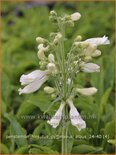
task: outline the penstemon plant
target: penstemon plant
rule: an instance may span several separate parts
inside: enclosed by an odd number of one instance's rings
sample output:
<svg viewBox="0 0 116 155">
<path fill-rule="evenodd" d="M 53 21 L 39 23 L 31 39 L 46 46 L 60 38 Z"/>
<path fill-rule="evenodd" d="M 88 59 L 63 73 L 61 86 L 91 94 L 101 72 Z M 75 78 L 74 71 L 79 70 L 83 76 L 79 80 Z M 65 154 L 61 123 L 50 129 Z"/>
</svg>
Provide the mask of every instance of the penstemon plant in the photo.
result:
<svg viewBox="0 0 116 155">
<path fill-rule="evenodd" d="M 26 75 L 23 74 L 20 78 L 21 85 L 24 85 L 24 88 L 19 88 L 19 94 L 27 94 L 32 93 L 38 90 L 48 79 L 52 78 L 54 85 L 53 87 L 47 86 L 44 87 L 44 91 L 48 94 L 54 99 L 53 104 L 56 102 L 60 102 L 59 108 L 51 119 L 46 122 L 55 128 L 62 122 L 62 154 L 68 154 L 68 147 L 67 149 L 68 143 L 67 139 L 68 133 L 68 129 L 69 121 L 67 121 L 68 112 L 68 108 L 70 108 L 69 114 L 70 118 L 71 124 L 76 127 L 79 131 L 86 128 L 86 122 L 82 118 L 74 105 L 73 100 L 77 94 L 88 96 L 95 94 L 98 90 L 94 87 L 86 88 L 77 87 L 75 84 L 75 79 L 77 75 L 81 72 L 85 72 L 89 73 L 100 72 L 100 66 L 91 62 L 93 59 L 101 55 L 101 51 L 96 48 L 100 45 L 105 45 L 110 43 L 107 36 L 97 38 L 93 38 L 82 41 L 82 36 L 77 36 L 72 44 L 71 48 L 70 48 L 69 52 L 66 52 L 65 47 L 65 43 L 68 39 L 65 35 L 65 29 L 70 26 L 74 26 L 74 22 L 78 21 L 81 17 L 81 14 L 77 12 L 70 15 L 65 14 L 64 16 L 58 16 L 55 11 L 50 11 L 50 20 L 55 24 L 58 29 L 58 32 L 52 33 L 50 34 L 51 42 L 43 38 L 39 37 L 35 38 L 38 44 L 38 51 L 37 55 L 39 59 L 40 70 L 36 70 Z"/>
</svg>

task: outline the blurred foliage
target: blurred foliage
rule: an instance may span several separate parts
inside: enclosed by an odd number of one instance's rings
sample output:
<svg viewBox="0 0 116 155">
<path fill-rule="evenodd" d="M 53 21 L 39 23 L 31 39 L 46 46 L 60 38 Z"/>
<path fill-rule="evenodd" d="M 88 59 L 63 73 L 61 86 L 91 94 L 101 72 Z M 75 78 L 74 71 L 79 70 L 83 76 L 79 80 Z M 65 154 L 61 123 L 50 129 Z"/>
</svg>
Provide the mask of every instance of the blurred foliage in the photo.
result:
<svg viewBox="0 0 116 155">
<path fill-rule="evenodd" d="M 52 5 L 47 6 L 43 5 L 34 5 L 27 3 L 23 3 L 19 2 L 15 3 L 7 2 L 2 2 L 2 52 L 3 50 L 2 59 L 3 68 L 2 75 L 2 142 L 1 146 L 3 154 L 17 153 L 24 154 L 32 154 L 36 153 L 47 154 L 56 154 L 61 152 L 61 139 L 57 137 L 57 139 L 51 138 L 42 139 L 43 136 L 53 137 L 57 135 L 61 135 L 61 126 L 56 129 L 52 129 L 46 122 L 45 118 L 41 118 L 37 117 L 41 115 L 51 106 L 52 99 L 41 91 L 35 93 L 30 95 L 25 95 L 19 96 L 18 89 L 20 86 L 19 79 L 22 74 L 38 68 L 39 62 L 36 55 L 37 51 L 35 39 L 38 36 L 49 38 L 49 33 L 56 30 L 49 20 L 49 9 L 53 7 L 58 13 L 72 13 L 76 11 L 80 12 L 82 16 L 81 20 L 75 24 L 75 28 L 67 28 L 67 37 L 69 40 L 66 45 L 66 52 L 70 47 L 71 43 L 76 35 L 82 35 L 84 39 L 106 35 L 109 37 L 111 44 L 100 48 L 102 51 L 102 56 L 98 59 L 94 59 L 101 67 L 101 72 L 92 74 L 81 74 L 76 78 L 77 84 L 83 84 L 83 86 L 94 86 L 98 88 L 98 93 L 92 97 L 84 97 L 80 96 L 75 99 L 75 104 L 83 117 L 87 123 L 87 129 L 83 130 L 80 133 L 75 127 L 69 126 L 69 136 L 72 136 L 76 138 L 68 138 L 68 148 L 70 153 L 79 153 L 83 154 L 88 153 L 98 154 L 105 153 L 114 153 L 114 86 L 113 88 L 114 80 L 114 8 L 114 2 L 75 2 L 55 3 L 52 7 Z M 46 117 L 54 113 L 60 103 L 55 103 L 52 109 L 45 114 Z M 23 136 L 19 138 L 7 137 L 12 135 Z M 34 135 L 41 138 L 34 138 Z"/>
</svg>

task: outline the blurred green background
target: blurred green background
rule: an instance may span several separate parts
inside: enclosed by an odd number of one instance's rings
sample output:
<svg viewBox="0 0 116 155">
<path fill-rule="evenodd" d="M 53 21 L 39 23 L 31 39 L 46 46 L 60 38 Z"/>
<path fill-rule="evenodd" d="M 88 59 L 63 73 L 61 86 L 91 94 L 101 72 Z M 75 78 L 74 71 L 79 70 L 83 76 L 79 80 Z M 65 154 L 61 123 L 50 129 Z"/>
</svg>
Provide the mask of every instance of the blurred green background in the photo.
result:
<svg viewBox="0 0 116 155">
<path fill-rule="evenodd" d="M 35 38 L 38 36 L 49 38 L 49 32 L 57 31 L 56 29 L 49 20 L 49 11 L 53 9 L 60 14 L 68 13 L 68 15 L 77 11 L 81 13 L 82 17 L 75 25 L 73 28 L 67 28 L 66 36 L 69 40 L 66 45 L 66 49 L 69 49 L 74 38 L 78 35 L 82 35 L 83 40 L 94 37 L 101 37 L 105 35 L 109 37 L 111 44 L 107 46 L 103 46 L 99 48 L 102 52 L 102 56 L 94 61 L 101 66 L 101 72 L 92 74 L 81 74 L 76 78 L 77 83 L 86 86 L 94 86 L 98 89 L 98 93 L 92 97 L 80 97 L 75 99 L 75 105 L 87 123 L 87 129 L 80 132 L 70 125 L 69 130 L 69 136 L 72 135 L 75 137 L 68 140 L 68 152 L 75 154 L 83 154 L 90 153 L 97 154 L 114 153 L 114 76 L 114 2 L 54 2 L 50 3 L 38 2 L 19 2 L 15 3 L 6 1 L 2 2 L 2 75 L 2 143 L 1 145 L 3 154 L 20 153 L 31 154 L 38 153 L 42 154 L 49 153 L 53 154 L 61 152 L 61 139 L 57 137 L 57 139 L 51 138 L 42 138 L 42 136 L 52 136 L 61 135 L 61 126 L 56 129 L 52 129 L 46 122 L 45 118 L 40 119 L 39 116 L 43 114 L 49 106 L 51 102 L 51 98 L 47 95 L 43 93 L 43 87 L 37 92 L 33 94 L 19 96 L 18 91 L 20 85 L 19 81 L 20 77 L 23 73 L 27 73 L 31 71 L 39 68 L 39 61 L 37 57 L 37 45 Z M 45 116 L 53 115 L 59 104 L 55 104 L 52 109 Z M 13 137 L 13 135 L 17 135 L 20 138 Z M 36 138 L 38 134 L 40 138 Z"/>
</svg>

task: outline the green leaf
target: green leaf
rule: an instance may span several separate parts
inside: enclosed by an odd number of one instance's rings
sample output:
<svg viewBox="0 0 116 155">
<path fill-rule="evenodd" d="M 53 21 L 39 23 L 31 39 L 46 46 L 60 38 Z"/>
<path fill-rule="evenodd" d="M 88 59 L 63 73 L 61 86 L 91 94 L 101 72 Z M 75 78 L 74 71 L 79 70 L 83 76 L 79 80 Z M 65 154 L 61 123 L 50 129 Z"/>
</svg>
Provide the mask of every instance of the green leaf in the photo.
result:
<svg viewBox="0 0 116 155">
<path fill-rule="evenodd" d="M 25 101 L 24 101 L 19 108 L 17 113 L 16 116 L 18 120 L 19 120 L 21 124 L 25 123 L 26 119 L 22 119 L 23 114 L 24 115 L 27 115 L 31 113 L 32 113 L 32 110 L 33 112 L 36 108 L 37 107 L 29 102 L 27 101 L 29 100 Z M 28 110 L 27 111 L 27 109 L 28 109 Z"/>
<path fill-rule="evenodd" d="M 35 94 L 30 97 L 28 101 L 29 104 L 32 104 L 36 106 L 43 112 L 44 112 L 49 108 L 52 103 L 52 102 L 49 95 L 45 94 L 45 93 L 40 91 L 38 94 Z M 55 107 L 59 104 L 54 104 L 56 105 L 51 108 L 53 109 L 48 112 L 49 113 L 51 114 L 55 112 L 53 111 L 57 108 Z"/>
<path fill-rule="evenodd" d="M 15 154 L 28 154 L 29 147 L 28 146 L 24 146 L 20 148 L 15 151 Z"/>
<path fill-rule="evenodd" d="M 104 135 L 107 136 L 109 136 L 109 139 L 114 139 L 114 135 L 115 131 L 114 132 L 115 128 L 115 122 L 113 121 L 109 122 L 108 122 L 105 127 L 104 131 Z M 106 150 L 107 150 L 107 144 L 108 146 L 107 139 L 108 138 L 104 138 L 102 144 L 103 148 Z"/>
<path fill-rule="evenodd" d="M 45 153 L 45 154 L 59 154 L 57 151 L 55 151 L 50 148 L 46 146 L 40 146 L 41 145 L 31 144 L 30 146 L 35 148 L 34 149 L 38 149 L 38 151 L 40 150 L 40 151 L 42 151 L 42 153 Z M 31 148 L 32 149 L 32 148 Z M 39 153 L 39 152 L 38 152 Z"/>
<path fill-rule="evenodd" d="M 44 154 L 44 151 L 39 149 L 40 148 L 32 148 L 29 150 L 29 154 Z"/>
<path fill-rule="evenodd" d="M 4 154 L 9 154 L 9 151 L 6 145 L 1 143 L 0 142 L 1 153 Z"/>
<path fill-rule="evenodd" d="M 6 114 L 5 116 L 10 122 L 11 132 L 14 136 L 18 136 L 20 137 L 16 139 L 16 144 L 20 147 L 26 145 L 27 145 L 27 141 L 25 137 L 26 136 L 26 132 L 19 123 L 16 119 L 12 114 Z M 23 137 L 24 135 L 24 139 Z"/>
<path fill-rule="evenodd" d="M 112 87 L 111 87 L 107 89 L 103 95 L 101 99 L 100 106 L 100 110 L 99 108 L 100 112 L 99 110 L 100 114 L 101 115 L 102 115 L 104 111 L 105 107 L 108 102 L 108 99 L 112 89 Z"/>
<path fill-rule="evenodd" d="M 72 153 L 77 154 L 83 154 L 87 153 L 96 152 L 97 150 L 101 151 L 102 149 L 103 148 L 99 148 L 99 149 L 94 147 L 94 146 L 82 144 L 83 145 L 79 145 L 74 147 L 73 146 Z"/>
<path fill-rule="evenodd" d="M 107 142 L 111 144 L 115 145 L 115 139 L 109 139 Z"/>
<path fill-rule="evenodd" d="M 28 102 L 31 103 L 36 106 L 40 108 L 40 110 L 44 112 L 49 106 L 51 104 L 50 97 L 49 96 L 44 94 L 44 93 L 41 92 L 37 95 L 33 95 L 33 96 L 29 98 Z"/>
</svg>

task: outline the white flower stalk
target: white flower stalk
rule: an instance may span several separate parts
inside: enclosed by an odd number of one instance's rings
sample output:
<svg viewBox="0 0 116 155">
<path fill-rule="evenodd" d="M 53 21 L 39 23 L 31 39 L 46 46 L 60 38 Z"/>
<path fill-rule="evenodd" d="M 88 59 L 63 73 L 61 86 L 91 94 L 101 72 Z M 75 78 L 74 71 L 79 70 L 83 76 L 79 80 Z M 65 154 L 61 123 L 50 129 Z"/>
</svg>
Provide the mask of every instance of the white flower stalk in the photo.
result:
<svg viewBox="0 0 116 155">
<path fill-rule="evenodd" d="M 89 87 L 91 88 L 77 88 L 76 91 L 81 94 L 86 96 L 90 96 L 95 94 L 97 91 L 98 90 L 94 87 Z"/>
<path fill-rule="evenodd" d="M 23 94 L 23 93 L 27 94 L 32 93 L 36 91 L 40 88 L 42 84 L 48 80 L 48 72 L 47 70 L 45 71 L 38 70 L 31 72 L 32 73 L 26 75 L 22 75 L 20 79 L 21 85 L 26 85 L 22 90 L 21 88 L 17 91 L 19 91 L 19 95 Z"/>
<path fill-rule="evenodd" d="M 71 14 L 71 19 L 72 21 L 76 21 L 80 19 L 81 18 L 81 14 L 78 12 L 74 12 L 76 13 Z"/>
<path fill-rule="evenodd" d="M 74 26 L 75 21 L 78 21 L 81 17 L 81 15 L 78 11 L 70 15 L 59 16 L 55 11 L 50 11 L 50 19 L 57 27 L 57 32 L 50 33 L 51 41 L 37 36 L 36 40 L 38 44 L 38 52 L 37 54 L 40 61 L 39 62 L 40 69 L 46 69 L 44 70 L 36 70 L 26 75 L 22 75 L 20 79 L 21 84 L 25 87 L 19 89 L 19 94 L 23 94 L 23 93 L 27 94 L 32 93 L 36 91 L 49 79 L 54 84 L 53 87 L 45 86 L 44 88 L 44 92 L 50 95 L 53 102 L 51 103 L 59 102 L 61 103 L 58 109 L 52 118 L 46 122 L 55 128 L 60 124 L 62 118 L 62 138 L 62 149 L 62 154 L 68 154 L 67 143 L 67 134 L 68 136 L 67 128 L 69 124 L 67 119 L 63 118 L 68 116 L 68 105 L 70 109 L 69 113 L 72 125 L 76 127 L 79 131 L 86 128 L 86 124 L 80 115 L 73 103 L 73 99 L 74 99 L 76 94 L 88 96 L 93 95 L 98 91 L 95 87 L 85 88 L 76 88 L 75 82 L 76 74 L 81 71 L 89 73 L 99 72 L 101 67 L 96 64 L 92 63 L 92 59 L 101 55 L 101 51 L 97 49 L 99 45 L 106 45 L 110 43 L 110 42 L 106 36 L 95 38 L 88 39 L 82 42 L 82 37 L 79 35 L 76 37 L 70 49 L 65 49 L 65 44 L 68 39 L 65 35 L 66 33 L 66 27 L 70 27 Z M 48 109 L 52 108 L 50 106 Z"/>
<path fill-rule="evenodd" d="M 92 73 L 95 72 L 100 72 L 100 66 L 96 65 L 98 64 L 90 63 L 83 63 L 85 64 L 81 65 L 81 70 L 84 72 Z"/>
<path fill-rule="evenodd" d="M 104 36 L 103 37 L 93 38 L 85 40 L 85 42 L 92 44 L 94 44 L 98 46 L 99 45 L 103 45 L 110 44 L 110 40 L 109 42 L 108 37 Z"/>
<path fill-rule="evenodd" d="M 54 55 L 53 54 L 49 54 L 48 57 L 48 61 L 52 63 L 53 62 L 55 61 Z"/>
<path fill-rule="evenodd" d="M 65 105 L 66 104 L 62 103 L 61 104 L 59 108 L 56 112 L 55 115 L 50 119 L 52 120 L 48 120 L 47 123 L 49 124 L 54 128 L 56 128 L 59 124 L 61 120 L 62 116 L 63 109 Z"/>
<path fill-rule="evenodd" d="M 54 93 L 55 89 L 51 87 L 47 86 L 44 88 L 44 90 L 47 94 L 51 94 Z"/>
<path fill-rule="evenodd" d="M 67 101 L 70 107 L 70 117 L 72 125 L 76 127 L 79 131 L 85 128 L 86 128 L 86 123 L 85 122 L 80 115 L 73 103 L 72 100 L 68 99 Z"/>
</svg>

